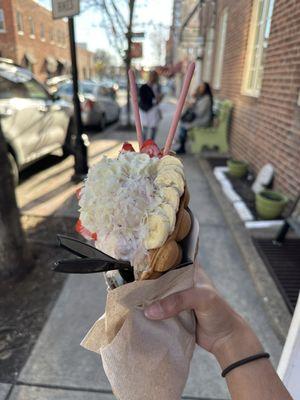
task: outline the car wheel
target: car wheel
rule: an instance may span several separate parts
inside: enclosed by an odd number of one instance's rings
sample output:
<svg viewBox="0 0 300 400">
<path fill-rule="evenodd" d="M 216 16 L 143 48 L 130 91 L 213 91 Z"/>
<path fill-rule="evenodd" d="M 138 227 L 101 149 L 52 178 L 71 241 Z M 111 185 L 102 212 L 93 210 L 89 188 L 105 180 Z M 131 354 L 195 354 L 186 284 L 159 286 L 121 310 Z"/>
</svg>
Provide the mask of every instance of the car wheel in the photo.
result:
<svg viewBox="0 0 300 400">
<path fill-rule="evenodd" d="M 74 121 L 72 118 L 69 123 L 68 129 L 65 141 L 62 150 L 63 148 L 63 156 L 66 157 L 72 154 L 74 154 L 75 145 L 76 137 L 75 130 Z"/>
<path fill-rule="evenodd" d="M 13 157 L 12 153 L 8 152 L 8 158 L 10 165 L 10 169 L 13 177 L 14 185 L 17 186 L 19 182 L 19 171 L 17 163 L 14 156 Z"/>
<path fill-rule="evenodd" d="M 99 127 L 100 131 L 103 131 L 107 124 L 107 121 L 105 113 L 104 115 L 103 113 L 100 120 Z"/>
</svg>

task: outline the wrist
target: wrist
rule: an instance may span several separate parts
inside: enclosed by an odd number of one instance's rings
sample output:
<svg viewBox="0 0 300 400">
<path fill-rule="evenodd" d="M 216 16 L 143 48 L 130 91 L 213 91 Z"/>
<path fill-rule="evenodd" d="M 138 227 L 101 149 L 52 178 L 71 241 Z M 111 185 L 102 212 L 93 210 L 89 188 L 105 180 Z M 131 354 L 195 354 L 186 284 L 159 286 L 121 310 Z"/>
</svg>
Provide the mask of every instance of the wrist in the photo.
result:
<svg viewBox="0 0 300 400">
<path fill-rule="evenodd" d="M 238 319 L 232 331 L 224 338 L 215 343 L 213 353 L 219 363 L 222 370 L 230 365 L 235 362 L 263 351 L 262 345 L 259 340 L 255 334 L 245 321 Z"/>
</svg>

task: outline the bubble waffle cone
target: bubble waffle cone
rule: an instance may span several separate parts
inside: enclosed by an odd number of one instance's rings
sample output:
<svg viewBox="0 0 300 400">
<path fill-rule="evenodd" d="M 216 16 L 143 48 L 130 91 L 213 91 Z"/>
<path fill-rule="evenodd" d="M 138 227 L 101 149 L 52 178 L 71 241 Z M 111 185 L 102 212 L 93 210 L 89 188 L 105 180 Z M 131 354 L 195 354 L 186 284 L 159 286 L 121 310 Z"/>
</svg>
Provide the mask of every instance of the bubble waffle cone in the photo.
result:
<svg viewBox="0 0 300 400">
<path fill-rule="evenodd" d="M 165 242 L 164 245 L 157 249 L 149 250 L 150 264 L 149 269 L 141 274 L 140 280 L 155 279 L 162 275 L 162 273 L 166 272 L 180 263 L 182 259 L 182 250 L 179 242 L 183 240 L 189 233 L 192 224 L 190 215 L 187 209 L 189 201 L 189 193 L 186 186 L 185 190 L 181 198 L 178 212 L 177 212 L 175 229 Z"/>
</svg>

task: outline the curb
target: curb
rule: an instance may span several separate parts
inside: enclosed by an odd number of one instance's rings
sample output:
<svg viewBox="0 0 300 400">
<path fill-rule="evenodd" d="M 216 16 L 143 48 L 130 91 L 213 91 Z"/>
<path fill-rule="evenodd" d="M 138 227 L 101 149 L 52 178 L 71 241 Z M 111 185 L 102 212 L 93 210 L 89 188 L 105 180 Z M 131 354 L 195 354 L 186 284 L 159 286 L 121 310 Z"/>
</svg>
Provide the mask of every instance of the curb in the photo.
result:
<svg viewBox="0 0 300 400">
<path fill-rule="evenodd" d="M 232 234 L 237 244 L 243 258 L 248 268 L 257 291 L 262 298 L 264 307 L 269 317 L 274 330 L 282 344 L 284 343 L 288 332 L 292 317 L 275 283 L 269 274 L 261 258 L 253 244 L 251 238 L 242 221 L 241 221 L 232 205 L 224 195 L 221 187 L 215 178 L 211 169 L 206 159 L 200 158 L 199 163 L 211 189 L 214 194 Z"/>
</svg>

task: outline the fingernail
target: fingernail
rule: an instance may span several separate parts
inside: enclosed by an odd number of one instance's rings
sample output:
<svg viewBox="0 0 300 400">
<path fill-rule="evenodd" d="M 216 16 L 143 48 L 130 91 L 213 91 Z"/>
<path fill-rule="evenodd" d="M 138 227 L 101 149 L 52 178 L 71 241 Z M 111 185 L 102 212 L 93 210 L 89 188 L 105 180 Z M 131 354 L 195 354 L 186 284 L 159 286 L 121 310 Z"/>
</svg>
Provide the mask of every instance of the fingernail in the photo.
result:
<svg viewBox="0 0 300 400">
<path fill-rule="evenodd" d="M 158 319 L 163 317 L 163 310 L 159 302 L 155 303 L 154 303 L 146 308 L 144 312 L 144 313 L 147 318 L 154 319 Z"/>
</svg>

